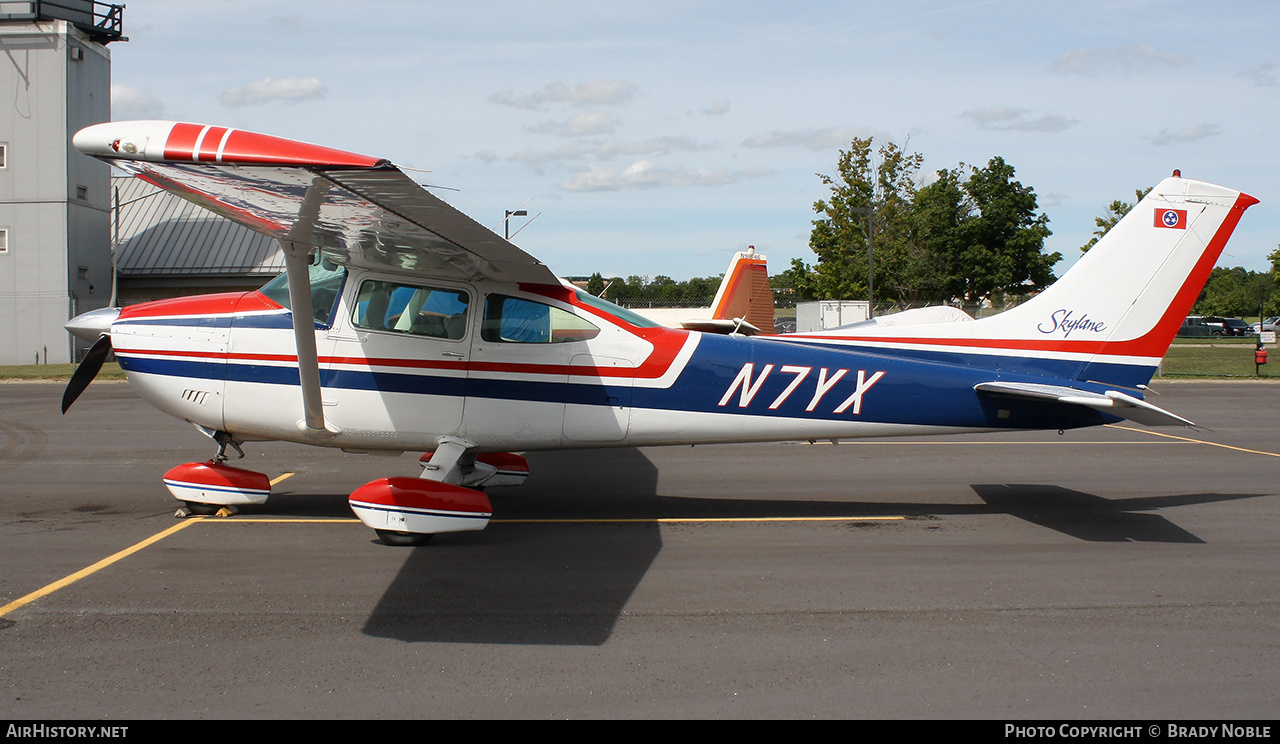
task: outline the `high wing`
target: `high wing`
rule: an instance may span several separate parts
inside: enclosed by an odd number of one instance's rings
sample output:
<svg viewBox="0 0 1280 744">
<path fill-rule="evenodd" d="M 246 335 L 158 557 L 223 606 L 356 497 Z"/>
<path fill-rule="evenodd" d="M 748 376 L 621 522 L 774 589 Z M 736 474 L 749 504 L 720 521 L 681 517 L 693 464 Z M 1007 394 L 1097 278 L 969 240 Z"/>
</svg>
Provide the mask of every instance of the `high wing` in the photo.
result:
<svg viewBox="0 0 1280 744">
<path fill-rule="evenodd" d="M 161 121 L 108 122 L 83 129 L 74 136 L 73 145 L 84 154 L 97 157 L 225 217 L 279 240 L 285 255 L 303 409 L 297 428 L 318 441 L 335 435 L 324 418 L 308 271 L 312 253 L 339 265 L 472 281 L 483 278 L 499 281 L 555 284 L 559 281 L 545 265 L 423 189 L 389 161 L 247 131 L 196 124 Z"/>
<path fill-rule="evenodd" d="M 507 282 L 558 283 L 558 279 L 544 264 L 430 193 L 388 161 L 240 130 L 177 122 L 141 121 L 104 123 L 81 130 L 72 141 L 80 152 L 99 158 L 227 218 L 282 241 L 314 247 L 330 262 L 350 267 L 373 268 L 471 281 L 481 278 Z"/>
</svg>

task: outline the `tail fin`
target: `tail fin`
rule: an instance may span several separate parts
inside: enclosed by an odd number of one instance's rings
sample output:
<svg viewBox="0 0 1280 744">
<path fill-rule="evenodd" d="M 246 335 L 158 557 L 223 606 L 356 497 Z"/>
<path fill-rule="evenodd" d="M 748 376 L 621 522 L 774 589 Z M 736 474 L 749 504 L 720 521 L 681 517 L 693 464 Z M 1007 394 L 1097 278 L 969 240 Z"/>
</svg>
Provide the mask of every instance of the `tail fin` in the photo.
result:
<svg viewBox="0 0 1280 744">
<path fill-rule="evenodd" d="M 736 252 L 712 304 L 712 318 L 719 320 L 743 319 L 760 330 L 762 335 L 772 335 L 774 331 L 774 300 L 768 277 L 766 257 L 755 253 L 753 245 L 749 247 L 747 252 Z"/>
<path fill-rule="evenodd" d="M 891 341 L 911 347 L 941 349 L 1002 357 L 999 368 L 1063 378 L 1134 387 L 1148 382 L 1199 294 L 1244 210 L 1259 200 L 1237 191 L 1176 176 L 1162 181 L 1060 279 L 1037 296 L 1004 313 L 970 323 L 850 331 L 848 338 L 870 341 Z"/>
</svg>

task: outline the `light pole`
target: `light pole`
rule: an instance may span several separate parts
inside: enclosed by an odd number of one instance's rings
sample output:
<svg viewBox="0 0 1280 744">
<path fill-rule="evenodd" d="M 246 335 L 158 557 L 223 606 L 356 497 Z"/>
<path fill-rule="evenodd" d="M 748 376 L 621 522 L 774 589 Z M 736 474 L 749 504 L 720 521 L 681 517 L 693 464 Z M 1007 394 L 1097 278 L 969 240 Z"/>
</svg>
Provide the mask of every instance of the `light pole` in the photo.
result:
<svg viewBox="0 0 1280 744">
<path fill-rule="evenodd" d="M 527 210 L 522 209 L 513 211 L 509 210 L 505 210 L 504 227 L 504 239 L 510 241 L 510 229 L 509 231 L 510 218 L 514 216 L 527 216 Z"/>
<path fill-rule="evenodd" d="M 159 190 L 122 202 L 120 200 L 120 186 L 114 186 L 113 211 L 113 229 L 111 253 L 112 269 L 112 275 L 111 294 L 108 307 L 116 307 L 118 299 L 118 255 L 120 247 L 120 217 L 122 207 L 149 198 L 165 194 L 165 191 Z"/>
<path fill-rule="evenodd" d="M 852 214 L 867 214 L 868 277 L 868 319 L 872 319 L 874 316 L 873 241 L 874 207 L 859 207 L 848 209 Z"/>
</svg>

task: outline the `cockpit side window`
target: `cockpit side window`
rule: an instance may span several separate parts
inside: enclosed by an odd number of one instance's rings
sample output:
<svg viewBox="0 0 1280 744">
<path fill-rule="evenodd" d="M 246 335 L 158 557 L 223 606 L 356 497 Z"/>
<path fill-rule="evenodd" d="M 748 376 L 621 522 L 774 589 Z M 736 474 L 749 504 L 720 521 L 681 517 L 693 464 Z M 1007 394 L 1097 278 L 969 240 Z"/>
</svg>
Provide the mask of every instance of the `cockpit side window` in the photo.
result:
<svg viewBox="0 0 1280 744">
<path fill-rule="evenodd" d="M 402 284 L 388 281 L 368 280 L 361 283 L 352 312 L 352 323 L 355 327 L 372 330 L 397 332 L 453 340 L 462 339 L 465 335 L 469 298 L 465 292 L 450 289 Z"/>
<path fill-rule="evenodd" d="M 505 295 L 491 294 L 486 298 L 484 319 L 481 334 L 483 340 L 491 342 L 520 343 L 558 343 L 588 340 L 600 334 L 600 329 L 589 321 L 565 310 L 535 301 Z"/>
<path fill-rule="evenodd" d="M 326 325 L 330 323 L 346 277 L 346 268 L 335 264 L 317 255 L 312 257 L 309 272 L 312 307 L 315 322 Z M 276 277 L 259 290 L 274 302 L 287 309 L 291 309 L 286 272 Z"/>
</svg>

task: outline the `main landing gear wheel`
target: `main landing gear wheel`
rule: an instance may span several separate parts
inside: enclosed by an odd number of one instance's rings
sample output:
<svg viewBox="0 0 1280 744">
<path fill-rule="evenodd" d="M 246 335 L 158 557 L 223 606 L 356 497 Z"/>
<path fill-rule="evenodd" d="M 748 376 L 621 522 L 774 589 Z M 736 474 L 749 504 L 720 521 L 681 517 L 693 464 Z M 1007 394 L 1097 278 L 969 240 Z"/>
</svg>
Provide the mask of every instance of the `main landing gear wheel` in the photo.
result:
<svg viewBox="0 0 1280 744">
<path fill-rule="evenodd" d="M 187 510 L 191 515 L 206 516 L 214 516 L 222 507 L 222 505 L 187 501 L 182 502 Z"/>
<path fill-rule="evenodd" d="M 390 546 L 413 547 L 420 546 L 426 544 L 435 535 L 429 534 L 413 533 L 376 529 L 375 532 L 380 540 L 385 544 Z"/>
</svg>

